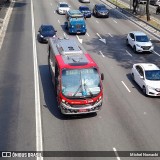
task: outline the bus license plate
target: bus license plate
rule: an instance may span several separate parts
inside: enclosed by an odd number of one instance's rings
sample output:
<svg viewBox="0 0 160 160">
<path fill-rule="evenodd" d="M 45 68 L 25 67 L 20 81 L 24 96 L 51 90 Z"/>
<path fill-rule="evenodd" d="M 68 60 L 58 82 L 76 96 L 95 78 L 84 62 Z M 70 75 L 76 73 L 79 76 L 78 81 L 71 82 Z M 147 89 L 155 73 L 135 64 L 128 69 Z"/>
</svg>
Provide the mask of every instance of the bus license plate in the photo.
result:
<svg viewBox="0 0 160 160">
<path fill-rule="evenodd" d="M 79 109 L 79 112 L 87 112 L 87 109 Z"/>
</svg>

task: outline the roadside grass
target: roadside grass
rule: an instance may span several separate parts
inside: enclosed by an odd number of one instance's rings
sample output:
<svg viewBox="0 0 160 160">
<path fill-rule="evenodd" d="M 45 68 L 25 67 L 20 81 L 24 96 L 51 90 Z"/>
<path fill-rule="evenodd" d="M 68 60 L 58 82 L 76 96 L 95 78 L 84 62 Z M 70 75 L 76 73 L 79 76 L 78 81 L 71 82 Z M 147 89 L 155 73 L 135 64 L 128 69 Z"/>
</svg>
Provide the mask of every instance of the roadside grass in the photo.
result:
<svg viewBox="0 0 160 160">
<path fill-rule="evenodd" d="M 138 18 L 139 18 L 147 23 L 160 30 L 160 22 L 159 24 L 156 20 L 152 19 L 152 16 L 150 20 L 151 21 L 147 21 L 146 15 L 142 16 L 138 14 L 139 15 L 134 15 Z M 112 3 L 117 6 L 127 11 L 128 12 L 132 13 L 132 11 L 128 6 L 123 3 L 122 3 L 117 0 L 107 0 L 107 1 Z"/>
</svg>

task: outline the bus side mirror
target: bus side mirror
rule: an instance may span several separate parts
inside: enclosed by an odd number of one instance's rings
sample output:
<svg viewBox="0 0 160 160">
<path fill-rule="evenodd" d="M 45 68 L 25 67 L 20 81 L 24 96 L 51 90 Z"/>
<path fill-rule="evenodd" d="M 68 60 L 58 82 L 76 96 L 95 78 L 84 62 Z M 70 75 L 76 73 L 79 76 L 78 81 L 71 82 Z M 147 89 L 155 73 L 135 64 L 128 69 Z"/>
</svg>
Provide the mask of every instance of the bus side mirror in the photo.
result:
<svg viewBox="0 0 160 160">
<path fill-rule="evenodd" d="M 104 75 L 105 74 L 101 73 L 101 78 L 102 82 L 104 79 Z"/>
</svg>

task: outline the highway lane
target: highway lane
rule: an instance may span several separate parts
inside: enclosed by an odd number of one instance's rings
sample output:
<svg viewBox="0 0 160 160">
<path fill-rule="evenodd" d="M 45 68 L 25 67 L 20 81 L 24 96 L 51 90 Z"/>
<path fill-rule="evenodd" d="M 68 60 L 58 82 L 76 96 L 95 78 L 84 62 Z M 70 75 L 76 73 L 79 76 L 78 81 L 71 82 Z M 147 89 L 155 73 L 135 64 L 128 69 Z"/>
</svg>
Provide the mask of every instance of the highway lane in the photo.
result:
<svg viewBox="0 0 160 160">
<path fill-rule="evenodd" d="M 87 19 L 87 23 L 89 36 L 80 36 L 83 40 L 85 48 L 90 52 L 100 67 L 100 70 L 105 73 L 104 90 L 104 103 L 102 111 L 98 113 L 98 115 L 93 117 L 87 116 L 75 118 L 67 118 L 61 115 L 56 107 L 56 103 L 54 95 L 54 89 L 51 83 L 51 78 L 49 74 L 47 63 L 47 46 L 37 43 L 37 47 L 40 73 L 40 78 L 42 83 L 41 90 L 41 102 L 44 106 L 42 109 L 43 138 L 44 150 L 112 150 L 114 146 L 119 150 L 157 150 L 160 145 L 157 134 L 159 130 L 158 124 L 159 120 L 159 105 L 160 103 L 159 98 L 147 98 L 142 95 L 137 86 L 133 83 L 129 74 L 130 73 L 131 65 L 135 62 L 145 62 L 150 61 L 155 62 L 159 57 L 153 54 L 142 55 L 136 54 L 129 49 L 131 56 L 124 51 L 129 48 L 125 46 L 125 34 L 132 30 L 140 30 L 136 26 L 125 20 L 120 19 L 116 20 L 118 24 L 114 23 L 115 18 L 103 19 L 97 19 L 92 17 L 91 19 Z M 37 30 L 41 23 L 52 23 L 58 31 L 58 35 L 63 35 L 63 31 L 58 21 L 59 20 L 61 25 L 65 20 L 65 16 L 57 15 L 54 11 L 56 4 L 54 1 L 44 1 L 42 0 L 38 2 L 34 2 L 36 22 L 35 23 Z M 106 45 L 99 41 L 96 34 L 97 32 L 104 37 L 109 38 Z M 76 8 L 79 6 L 79 2 L 75 1 L 68 1 L 72 8 Z M 125 82 L 131 91 L 130 94 L 123 85 L 121 81 Z M 99 53 L 100 49 L 105 56 L 103 58 Z M 93 20 L 97 20 L 99 23 L 93 23 Z M 112 37 L 107 33 L 111 33 Z M 157 60 L 156 63 L 160 64 Z"/>
<path fill-rule="evenodd" d="M 31 24 L 30 1 L 26 0 L 23 0 L 15 3 L 11 17 L 0 53 L 1 58 L 0 59 L 0 113 L 0 151 L 8 151 L 10 150 L 15 151 L 25 151 L 36 150 L 35 129 L 35 112 L 34 89 L 33 57 L 32 48 L 32 41 Z"/>
<path fill-rule="evenodd" d="M 154 62 L 159 65 L 159 57 L 154 54 L 136 54 L 125 45 L 125 37 L 126 33 L 132 30 L 139 29 L 128 21 L 116 18 L 113 13 L 109 19 L 99 19 L 95 18 L 87 19 L 88 35 L 78 37 L 83 38 L 83 44 L 87 50 L 91 53 L 93 57 L 100 67 L 101 72 L 105 73 L 104 88 L 104 102 L 103 109 L 97 115 L 91 115 L 68 118 L 60 114 L 57 108 L 54 92 L 54 88 L 52 84 L 47 62 L 47 45 L 36 43 L 37 47 L 40 84 L 42 119 L 43 145 L 44 150 L 70 150 L 93 150 L 91 151 L 103 150 L 112 151 L 114 147 L 118 150 L 158 150 L 160 145 L 158 134 L 159 132 L 159 107 L 160 102 L 159 98 L 150 98 L 144 97 L 136 85 L 131 80 L 130 74 L 131 65 L 136 62 Z M 36 150 L 35 145 L 35 134 L 34 92 L 33 65 L 31 25 L 30 5 L 30 1 L 17 2 L 14 10 L 1 53 L 3 57 L 0 61 L 0 67 L 2 90 L 0 91 L 2 107 L 1 106 L 1 135 L 2 149 L 6 149 L 27 150 Z M 55 1 L 45 0 L 34 1 L 35 24 L 36 34 L 41 23 L 52 23 L 58 31 L 58 35 L 62 36 L 64 32 L 62 27 L 65 20 L 65 16 L 61 16 L 54 13 L 56 5 Z M 107 39 L 106 45 L 99 41 L 96 33 L 99 33 L 102 37 Z M 74 9 L 79 6 L 79 2 L 75 1 L 68 1 Z M 116 158 L 97 158 L 100 159 L 106 159 L 115 160 Z M 124 83 L 128 86 L 130 92 L 125 88 Z M 84 158 L 67 158 L 70 159 L 86 159 Z M 126 52 L 126 48 L 130 52 L 131 56 Z M 68 159 L 66 158 L 50 158 L 53 159 Z M 105 57 L 102 56 L 99 52 L 100 50 Z M 6 105 L 10 109 L 6 111 Z M 12 82 L 9 80 L 12 75 Z M 16 42 L 14 37 L 18 37 Z M 156 50 L 160 50 L 157 45 Z M 86 158 L 89 159 L 98 159 L 96 158 Z M 133 158 L 124 158 L 131 160 Z M 11 64 L 12 70 L 9 69 Z"/>
</svg>

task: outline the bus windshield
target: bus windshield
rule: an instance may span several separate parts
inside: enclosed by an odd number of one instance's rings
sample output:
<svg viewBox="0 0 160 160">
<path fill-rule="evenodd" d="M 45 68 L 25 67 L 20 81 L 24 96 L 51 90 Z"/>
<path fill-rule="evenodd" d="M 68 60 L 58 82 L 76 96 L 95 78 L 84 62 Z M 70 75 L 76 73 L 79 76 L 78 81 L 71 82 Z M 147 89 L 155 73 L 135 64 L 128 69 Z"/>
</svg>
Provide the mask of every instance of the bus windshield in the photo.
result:
<svg viewBox="0 0 160 160">
<path fill-rule="evenodd" d="M 96 68 L 90 68 L 88 69 L 66 69 L 62 70 L 62 92 L 64 96 L 72 98 L 83 97 L 92 97 L 98 95 L 101 89 L 100 86 L 100 77 Z"/>
</svg>

